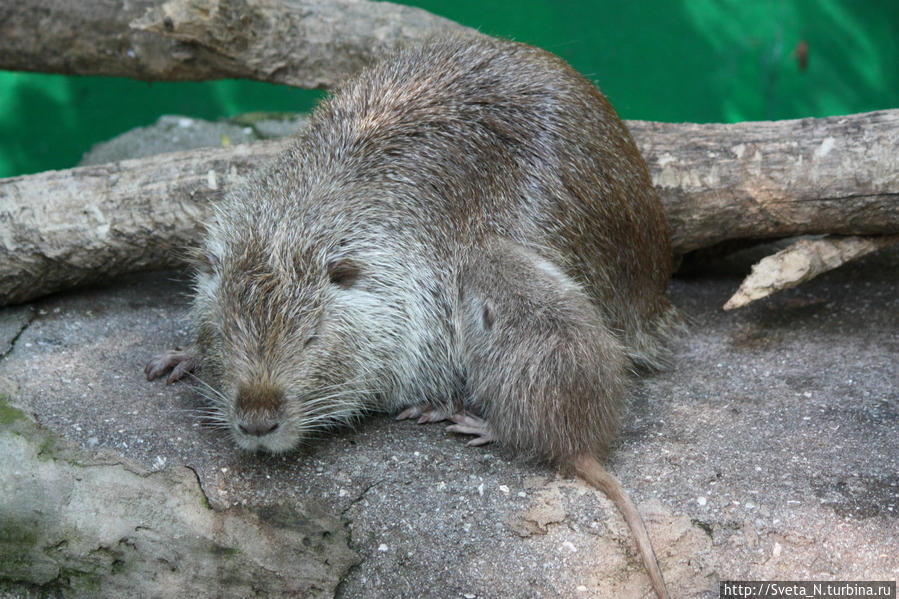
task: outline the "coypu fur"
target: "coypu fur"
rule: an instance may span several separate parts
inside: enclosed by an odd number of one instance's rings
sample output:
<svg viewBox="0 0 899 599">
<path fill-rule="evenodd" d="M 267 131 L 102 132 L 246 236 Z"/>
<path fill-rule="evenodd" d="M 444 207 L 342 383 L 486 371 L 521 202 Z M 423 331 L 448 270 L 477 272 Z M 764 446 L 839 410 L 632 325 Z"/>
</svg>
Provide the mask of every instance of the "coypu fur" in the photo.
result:
<svg viewBox="0 0 899 599">
<path fill-rule="evenodd" d="M 229 196 L 216 211 L 201 251 L 192 315 L 197 341 L 190 351 L 164 354 L 146 366 L 149 379 L 171 370 L 170 382 L 198 366 L 215 389 L 220 415 L 241 447 L 279 452 L 294 448 L 310 431 L 349 422 L 370 411 L 390 412 L 427 421 L 454 418 L 453 431 L 477 434 L 474 445 L 496 439 L 519 454 L 570 467 L 611 496 L 624 493 L 596 460 L 607 453 L 625 397 L 629 371 L 635 366 L 657 366 L 664 357 L 664 338 L 677 319 L 664 293 L 672 265 L 665 217 L 644 163 L 627 130 L 601 92 L 560 59 L 535 47 L 483 37 L 438 39 L 401 52 L 358 74 L 315 111 L 310 123 L 289 151 Z M 634 530 L 657 593 L 666 594 L 645 529 L 626 497 L 615 501 Z"/>
</svg>

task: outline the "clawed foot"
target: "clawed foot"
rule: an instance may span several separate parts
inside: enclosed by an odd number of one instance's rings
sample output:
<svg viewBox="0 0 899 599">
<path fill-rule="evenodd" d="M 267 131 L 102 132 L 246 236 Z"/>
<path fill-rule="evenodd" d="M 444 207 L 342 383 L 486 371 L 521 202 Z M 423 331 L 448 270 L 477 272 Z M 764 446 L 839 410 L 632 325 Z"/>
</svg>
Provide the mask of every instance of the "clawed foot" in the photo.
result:
<svg viewBox="0 0 899 599">
<path fill-rule="evenodd" d="M 394 417 L 397 420 L 401 420 L 417 418 L 417 423 L 422 424 L 446 420 L 452 417 L 454 411 L 449 407 L 437 407 L 425 404 L 412 406 L 404 410 Z"/>
<path fill-rule="evenodd" d="M 146 376 L 148 380 L 152 380 L 161 376 L 170 370 L 171 372 L 166 380 L 166 384 L 171 384 L 187 375 L 198 368 L 199 362 L 195 354 L 183 351 L 175 350 L 170 350 L 153 358 L 146 366 L 144 370 Z"/>
<path fill-rule="evenodd" d="M 437 407 L 425 404 L 408 407 L 395 416 L 395 420 L 416 419 L 418 424 L 422 424 L 447 420 L 451 420 L 455 423 L 445 427 L 449 432 L 476 436 L 466 444 L 471 447 L 485 445 L 496 440 L 492 429 L 487 421 L 467 411 L 455 411 L 452 406 L 443 406 Z"/>
<path fill-rule="evenodd" d="M 455 424 L 447 426 L 446 430 L 450 432 L 475 436 L 475 438 L 469 441 L 466 445 L 470 447 L 485 445 L 496 441 L 496 438 L 489 423 L 485 420 L 469 412 L 463 411 L 451 415 L 450 418 Z"/>
</svg>

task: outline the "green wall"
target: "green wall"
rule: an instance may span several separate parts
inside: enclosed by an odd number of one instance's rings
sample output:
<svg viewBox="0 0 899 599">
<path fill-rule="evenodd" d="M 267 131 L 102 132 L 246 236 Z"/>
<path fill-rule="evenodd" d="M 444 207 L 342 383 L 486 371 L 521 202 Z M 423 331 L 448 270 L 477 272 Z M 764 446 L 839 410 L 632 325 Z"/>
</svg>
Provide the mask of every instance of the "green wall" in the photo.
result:
<svg viewBox="0 0 899 599">
<path fill-rule="evenodd" d="M 601 87 L 624 118 L 669 121 L 721 122 L 823 116 L 899 107 L 899 0 L 415 0 L 407 2 L 489 33 L 537 44 L 562 56 Z M 175 113 L 210 119 L 251 111 L 307 110 L 321 94 L 250 82 L 146 83 L 114 78 L 80 77 L 0 72 L 0 177 L 72 166 L 91 145 L 133 127 L 149 124 L 162 114 Z M 800 68 L 796 50 L 802 41 L 808 47 L 805 68 Z"/>
</svg>

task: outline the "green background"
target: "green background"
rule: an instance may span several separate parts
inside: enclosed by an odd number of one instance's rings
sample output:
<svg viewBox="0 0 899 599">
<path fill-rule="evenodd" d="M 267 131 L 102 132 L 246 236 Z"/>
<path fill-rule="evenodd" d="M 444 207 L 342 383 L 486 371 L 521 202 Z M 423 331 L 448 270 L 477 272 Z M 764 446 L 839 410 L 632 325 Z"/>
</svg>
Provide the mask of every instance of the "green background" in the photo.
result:
<svg viewBox="0 0 899 599">
<path fill-rule="evenodd" d="M 409 3 L 489 33 L 539 45 L 557 53 L 590 78 L 607 94 L 623 118 L 668 121 L 720 122 L 826 116 L 899 107 L 899 0 L 479 0 L 416 0 Z M 309 109 L 323 94 L 252 82 L 148 83 L 123 79 L 0 72 L 0 177 L 73 166 L 91 145 L 134 127 L 150 124 L 161 114 L 180 114 L 211 119 L 253 111 L 293 111 Z M 808 47 L 806 68 L 800 68 L 796 47 L 803 41 Z"/>
</svg>

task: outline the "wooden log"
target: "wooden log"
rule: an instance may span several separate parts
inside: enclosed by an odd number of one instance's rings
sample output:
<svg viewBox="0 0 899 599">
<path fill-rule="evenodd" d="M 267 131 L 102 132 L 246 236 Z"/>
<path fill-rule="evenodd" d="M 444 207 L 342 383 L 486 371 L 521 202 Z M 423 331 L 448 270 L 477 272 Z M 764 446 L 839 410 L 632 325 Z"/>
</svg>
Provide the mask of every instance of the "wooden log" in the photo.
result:
<svg viewBox="0 0 899 599">
<path fill-rule="evenodd" d="M 824 119 L 711 125 L 628 122 L 661 193 L 677 254 L 731 239 L 774 237 L 808 234 L 882 235 L 899 233 L 899 109 Z M 16 303 L 77 284 L 100 281 L 127 272 L 180 265 L 181 250 L 197 242 L 210 205 L 228 189 L 242 182 L 248 172 L 283 151 L 288 141 L 281 140 L 220 149 L 206 149 L 0 180 L 0 305 Z"/>
<path fill-rule="evenodd" d="M 210 203 L 220 198 L 225 191 L 245 180 L 246 175 L 260 163 L 271 159 L 286 147 L 286 140 L 278 140 L 225 148 L 164 154 L 152 157 L 10 178 L 0 180 L 0 305 L 20 302 L 75 285 L 102 281 L 123 273 L 174 267 L 183 263 L 183 250 L 196 244 L 202 232 L 201 221 L 208 215 Z"/>
<path fill-rule="evenodd" d="M 29 0 L 0 0 L 0 69 L 88 75 L 121 76 L 144 80 L 203 80 L 225 78 L 244 78 L 309 88 L 330 88 L 389 48 L 449 29 L 477 36 L 477 32 L 417 8 L 389 3 L 350 0 L 134 0 L 123 3 L 116 0 Z"/>
<path fill-rule="evenodd" d="M 729 124 L 675 124 L 632 121 L 628 124 L 647 162 L 666 209 L 676 253 L 684 253 L 732 239 L 784 237 L 805 234 L 879 235 L 899 232 L 899 110 L 888 110 L 827 118 Z"/>
</svg>

